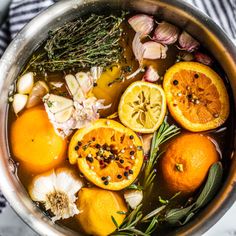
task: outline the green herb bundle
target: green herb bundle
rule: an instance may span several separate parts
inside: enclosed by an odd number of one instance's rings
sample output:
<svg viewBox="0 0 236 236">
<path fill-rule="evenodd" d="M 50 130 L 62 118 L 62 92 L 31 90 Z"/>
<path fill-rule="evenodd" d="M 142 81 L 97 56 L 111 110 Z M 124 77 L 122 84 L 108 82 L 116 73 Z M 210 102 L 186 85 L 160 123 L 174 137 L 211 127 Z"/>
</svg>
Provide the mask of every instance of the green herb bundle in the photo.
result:
<svg viewBox="0 0 236 236">
<path fill-rule="evenodd" d="M 61 71 L 73 68 L 89 68 L 95 66 L 105 67 L 119 61 L 122 55 L 122 49 L 119 43 L 120 38 L 122 33 L 121 24 L 124 19 L 124 15 L 120 17 L 111 15 L 109 16 L 104 16 L 93 14 L 87 19 L 78 19 L 75 21 L 69 22 L 56 30 L 49 33 L 49 39 L 47 40 L 43 51 L 33 57 L 30 63 L 30 67 L 38 71 Z"/>
</svg>

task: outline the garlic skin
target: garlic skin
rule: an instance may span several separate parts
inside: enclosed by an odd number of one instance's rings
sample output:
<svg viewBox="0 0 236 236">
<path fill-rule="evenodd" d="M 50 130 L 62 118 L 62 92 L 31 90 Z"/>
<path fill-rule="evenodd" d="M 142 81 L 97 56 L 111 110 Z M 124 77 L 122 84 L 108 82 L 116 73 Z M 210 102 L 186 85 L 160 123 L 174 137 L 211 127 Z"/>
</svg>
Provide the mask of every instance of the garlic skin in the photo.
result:
<svg viewBox="0 0 236 236">
<path fill-rule="evenodd" d="M 78 177 L 75 177 L 74 173 L 68 169 L 63 168 L 56 171 L 51 171 L 40 175 L 35 177 L 29 189 L 29 194 L 33 201 L 40 202 L 44 204 L 46 210 L 50 210 L 54 215 L 52 221 L 54 222 L 60 219 L 66 219 L 72 217 L 80 212 L 75 203 L 77 198 L 76 193 L 81 189 L 84 184 Z"/>
<path fill-rule="evenodd" d="M 153 138 L 153 134 L 146 134 L 142 136 L 143 148 L 143 149 L 145 155 L 149 154 L 151 146 L 152 138 Z"/>
<path fill-rule="evenodd" d="M 34 85 L 31 92 L 30 91 L 28 102 L 26 107 L 29 108 L 33 107 L 41 103 L 44 96 L 45 95 L 49 92 L 49 89 L 47 85 L 44 81 L 37 81 Z"/>
<path fill-rule="evenodd" d="M 154 60 L 155 59 L 164 59 L 166 58 L 166 54 L 168 49 L 168 47 L 156 42 L 152 41 L 149 41 L 143 44 L 144 51 L 143 58 L 148 59 Z"/>
<path fill-rule="evenodd" d="M 192 52 L 199 48 L 200 45 L 198 41 L 196 40 L 189 34 L 185 31 L 183 31 L 179 37 L 179 49 L 189 51 L 187 52 Z"/>
<path fill-rule="evenodd" d="M 21 94 L 29 94 L 31 91 L 33 87 L 34 83 L 34 76 L 33 72 L 29 72 L 23 75 L 18 79 L 16 87 L 17 87 L 17 92 Z"/>
<path fill-rule="evenodd" d="M 143 14 L 137 14 L 129 19 L 128 22 L 136 33 L 140 33 L 143 37 L 143 35 L 147 35 L 153 30 L 154 24 L 154 20 L 152 16 L 150 16 Z"/>
<path fill-rule="evenodd" d="M 159 24 L 156 28 L 154 32 L 153 39 L 155 41 L 163 44 L 166 45 L 174 44 L 178 39 L 180 31 L 179 28 L 167 22 L 164 21 L 160 23 Z"/>
<path fill-rule="evenodd" d="M 23 94 L 15 94 L 13 98 L 13 104 L 12 102 L 13 109 L 16 115 L 25 108 L 26 104 L 27 104 L 28 96 Z"/>
<path fill-rule="evenodd" d="M 144 75 L 142 79 L 145 81 L 150 82 L 154 82 L 158 81 L 160 77 L 157 71 L 151 66 L 149 66 Z"/>
<path fill-rule="evenodd" d="M 124 195 L 125 200 L 129 205 L 132 209 L 134 209 L 142 202 L 143 198 L 143 192 L 140 190 L 125 190 Z"/>
</svg>

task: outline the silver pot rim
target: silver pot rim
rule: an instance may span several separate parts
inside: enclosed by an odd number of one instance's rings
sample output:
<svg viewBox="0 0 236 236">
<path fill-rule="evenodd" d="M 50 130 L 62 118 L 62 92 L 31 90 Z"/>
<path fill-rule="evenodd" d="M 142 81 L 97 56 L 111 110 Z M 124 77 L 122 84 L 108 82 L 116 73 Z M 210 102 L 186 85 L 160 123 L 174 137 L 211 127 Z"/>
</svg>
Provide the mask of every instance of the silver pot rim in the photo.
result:
<svg viewBox="0 0 236 236">
<path fill-rule="evenodd" d="M 43 23 L 46 24 L 53 19 L 58 21 L 58 26 L 61 20 L 60 16 L 67 11 L 78 9 L 82 6 L 88 4 L 93 4 L 100 0 L 63 0 L 58 2 L 41 13 L 30 22 L 23 29 L 10 44 L 0 61 L 0 114 L 0 137 L 1 141 L 0 154 L 0 188 L 11 206 L 20 217 L 32 228 L 37 232 L 42 235 L 58 236 L 63 235 L 76 235 L 73 232 L 63 227 L 53 224 L 37 207 L 30 199 L 23 187 L 18 181 L 17 177 L 10 171 L 9 156 L 6 128 L 7 102 L 7 92 L 9 89 L 10 81 L 7 85 L 4 81 L 5 77 L 11 78 L 15 77 L 15 73 L 24 63 L 14 61 L 16 56 L 20 58 L 23 55 L 18 52 L 18 48 L 23 48 L 27 49 L 28 38 L 34 36 L 39 36 L 35 40 L 39 42 L 43 37 L 36 35 Z M 208 215 L 194 220 L 184 227 L 179 229 L 174 232 L 175 234 L 198 235 L 206 231 L 219 220 L 235 201 L 236 197 L 236 175 L 233 170 L 236 164 L 234 162 L 227 180 L 216 197 L 203 211 L 209 211 Z M 228 58 L 232 68 L 236 69 L 236 49 L 234 44 L 227 36 L 208 16 L 201 12 L 196 8 L 181 0 L 147 0 L 146 2 L 172 7 L 193 18 L 200 27 L 207 29 L 224 51 L 225 58 Z M 130 7 L 136 0 L 124 1 L 128 3 Z M 236 92 L 234 92 L 234 104 L 236 104 Z M 234 82 L 231 87 L 235 86 L 236 82 Z M 236 75 L 232 71 L 231 75 Z M 144 7 L 143 12 L 147 11 Z M 195 36 L 194 32 L 189 31 Z M 116 0 L 110 0 L 111 3 Z M 232 159 L 234 154 L 232 151 Z M 234 147 L 236 146 L 235 140 Z"/>
</svg>

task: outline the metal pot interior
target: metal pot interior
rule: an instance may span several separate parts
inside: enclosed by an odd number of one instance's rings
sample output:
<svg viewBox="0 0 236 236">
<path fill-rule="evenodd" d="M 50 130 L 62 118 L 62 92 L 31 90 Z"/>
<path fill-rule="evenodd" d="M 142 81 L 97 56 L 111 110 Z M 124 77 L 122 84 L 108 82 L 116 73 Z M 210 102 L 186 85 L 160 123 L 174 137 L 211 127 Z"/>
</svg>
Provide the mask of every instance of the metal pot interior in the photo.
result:
<svg viewBox="0 0 236 236">
<path fill-rule="evenodd" d="M 9 153 L 7 137 L 7 120 L 8 108 L 7 101 L 9 89 L 32 53 L 46 38 L 49 30 L 52 30 L 68 21 L 80 16 L 88 14 L 92 12 L 101 13 L 111 12 L 115 13 L 121 10 L 126 10 L 140 12 L 158 16 L 160 18 L 175 24 L 189 32 L 205 46 L 216 58 L 227 75 L 229 92 L 231 103 L 231 117 L 235 117 L 236 91 L 236 50 L 229 38 L 205 15 L 181 0 L 115 0 L 65 0 L 57 3 L 32 20 L 18 35 L 8 48 L 1 60 L 0 67 L 0 86 L 1 90 L 0 107 L 0 138 L 1 142 L 0 157 L 0 170 L 1 188 L 6 197 L 13 208 L 25 222 L 37 232 L 43 235 L 78 235 L 77 233 L 60 226 L 52 224 L 50 220 L 33 204 L 14 171 L 14 166 L 9 159 L 10 153 Z M 194 218 L 191 222 L 184 226 L 179 228 L 174 228 L 170 230 L 170 235 L 200 235 L 213 225 L 227 210 L 233 203 L 236 196 L 236 188 L 235 184 L 236 176 L 236 164 L 234 150 L 236 145 L 235 132 L 235 125 L 231 126 L 231 134 L 227 141 L 230 142 L 230 149 L 225 152 L 226 158 L 230 163 L 230 167 L 225 176 L 223 185 L 220 191 L 213 201 Z"/>
</svg>

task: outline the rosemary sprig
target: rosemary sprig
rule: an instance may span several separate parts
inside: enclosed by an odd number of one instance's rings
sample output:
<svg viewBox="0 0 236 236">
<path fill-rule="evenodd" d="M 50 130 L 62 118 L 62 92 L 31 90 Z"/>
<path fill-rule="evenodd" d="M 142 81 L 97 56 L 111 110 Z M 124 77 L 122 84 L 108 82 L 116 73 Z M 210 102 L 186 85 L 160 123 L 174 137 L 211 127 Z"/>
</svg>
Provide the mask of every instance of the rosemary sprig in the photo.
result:
<svg viewBox="0 0 236 236">
<path fill-rule="evenodd" d="M 116 236 L 121 235 L 135 236 L 136 235 L 146 236 L 150 236 L 152 232 L 156 229 L 158 221 L 158 218 L 161 212 L 165 207 L 166 206 L 162 206 L 149 213 L 149 214 L 143 217 L 142 208 L 142 204 L 141 204 L 135 208 L 125 219 L 123 223 L 119 226 L 114 217 L 112 216 L 111 218 L 117 229 L 112 235 Z M 140 225 L 143 223 L 147 223 L 148 221 L 149 223 L 144 231 L 139 229 Z"/>
<path fill-rule="evenodd" d="M 143 183 L 144 189 L 148 189 L 146 188 L 152 189 L 153 181 L 156 175 L 155 168 L 154 168 L 158 159 L 161 155 L 163 153 L 158 153 L 160 145 L 167 141 L 176 135 L 180 133 L 180 129 L 174 125 L 170 125 L 165 121 L 164 121 L 158 130 L 154 134 L 151 145 L 150 154 L 149 160 L 147 162 L 145 167 L 144 174 Z"/>
<path fill-rule="evenodd" d="M 43 51 L 36 55 L 30 62 L 30 66 L 35 69 L 41 71 L 47 70 L 48 71 L 60 71 L 72 68 L 88 68 L 94 66 L 99 66 L 104 67 L 110 65 L 119 61 L 122 55 L 122 49 L 119 43 L 122 30 L 120 26 L 124 18 L 124 14 L 120 17 L 111 15 L 109 16 L 104 16 L 93 14 L 85 20 L 81 19 L 67 23 L 61 27 L 54 31 L 49 33 L 49 39 L 47 40 Z"/>
</svg>

